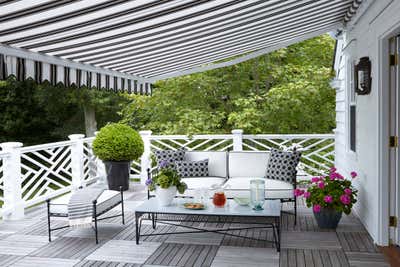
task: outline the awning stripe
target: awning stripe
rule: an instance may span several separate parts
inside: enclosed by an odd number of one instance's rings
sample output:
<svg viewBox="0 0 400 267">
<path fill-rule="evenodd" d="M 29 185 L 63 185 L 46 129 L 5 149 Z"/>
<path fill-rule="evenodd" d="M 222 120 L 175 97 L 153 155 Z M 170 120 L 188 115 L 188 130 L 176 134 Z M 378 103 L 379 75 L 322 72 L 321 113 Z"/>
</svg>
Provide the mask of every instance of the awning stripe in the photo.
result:
<svg viewBox="0 0 400 267">
<path fill-rule="evenodd" d="M 310 7 L 306 8 L 302 11 L 298 11 L 292 16 L 288 17 L 284 15 L 276 16 L 282 13 L 273 13 L 262 18 L 255 18 L 254 20 L 244 21 L 241 19 L 238 24 L 231 24 L 224 27 L 219 27 L 214 31 L 206 31 L 199 34 L 190 33 L 181 38 L 176 38 L 169 42 L 163 39 L 153 44 L 149 42 L 141 47 L 143 48 L 131 45 L 129 49 L 124 50 L 114 49 L 115 53 L 107 55 L 99 56 L 95 58 L 77 57 L 75 59 L 91 64 L 95 64 L 101 66 L 104 62 L 112 63 L 118 59 L 123 59 L 120 63 L 131 61 L 129 57 L 137 55 L 139 56 L 132 59 L 142 60 L 140 57 L 147 59 L 146 60 L 163 55 L 167 51 L 171 51 L 175 54 L 200 44 L 203 43 L 213 46 L 213 40 L 229 40 L 228 36 L 234 39 L 242 32 L 247 32 L 251 34 L 255 34 L 259 32 L 266 31 L 271 32 L 273 27 L 282 31 L 300 23 L 305 24 L 312 19 L 321 21 L 330 19 L 326 15 L 333 13 L 337 16 L 338 20 L 342 20 L 342 13 L 347 9 L 347 5 L 341 4 L 331 11 L 327 9 L 320 13 L 316 13 L 312 14 L 313 10 L 309 11 Z M 154 54 L 154 56 L 150 56 L 146 54 Z M 111 64 L 107 64 L 106 66 L 111 66 Z"/>
<path fill-rule="evenodd" d="M 223 52 L 219 52 L 207 57 L 206 56 L 198 58 L 189 58 L 183 61 L 179 64 L 169 64 L 165 66 L 155 67 L 150 70 L 146 70 L 138 71 L 139 75 L 141 72 L 146 73 L 147 77 L 152 77 L 167 73 L 172 72 L 179 70 L 185 70 L 191 67 L 207 65 L 224 59 L 227 59 L 261 49 L 268 49 L 268 47 L 275 47 L 282 43 L 286 43 L 296 39 L 308 33 L 307 31 L 300 31 L 299 33 L 295 33 L 285 38 L 281 38 L 274 42 L 267 41 L 262 43 L 256 44 L 252 46 L 248 47 L 234 49 Z M 321 32 L 321 30 L 327 30 L 334 25 L 338 26 L 338 23 L 330 23 L 326 25 L 318 26 L 314 29 L 317 32 Z"/>
<path fill-rule="evenodd" d="M 200 5 L 209 1 L 210 0 L 199 0 L 190 2 L 180 6 L 168 9 L 161 11 L 142 17 L 137 18 L 113 25 L 106 27 L 101 28 L 97 28 L 93 30 L 85 32 L 80 31 L 76 34 L 61 38 L 53 39 L 50 41 L 36 44 L 36 45 L 24 47 L 29 49 L 53 43 L 63 42 L 100 33 L 112 30 L 117 29 L 148 20 L 156 18 L 156 17 L 170 14 L 192 7 L 196 5 Z M 53 31 L 37 34 L 20 38 L 8 40 L 3 43 L 10 45 L 21 42 L 25 42 L 31 40 L 56 34 L 64 32 L 69 29 L 67 28 L 58 29 Z M 84 24 L 80 24 L 75 28 L 79 28 L 85 26 Z M 2 35 L 0 31 L 0 36 Z M 241 1 L 237 0 L 235 1 Z"/>
<path fill-rule="evenodd" d="M 151 94 L 151 81 L 175 76 L 181 73 L 192 73 L 197 70 L 217 68 L 225 65 L 218 61 L 225 61 L 231 57 L 248 58 L 247 54 L 254 56 L 269 52 L 303 39 L 306 36 L 311 37 L 326 31 L 337 30 L 352 18 L 362 4 L 362 0 L 215 0 L 117 0 L 113 1 L 105 0 L 70 0 L 0 1 L 0 79 L 13 75 L 20 81 L 30 77 L 39 82 L 47 81 L 53 84 L 61 83 L 81 87 L 96 87 L 114 91 L 118 90 L 142 94 Z"/>
<path fill-rule="evenodd" d="M 144 44 L 160 39 L 160 37 L 165 38 L 172 37 L 187 32 L 187 29 L 182 31 L 180 30 L 187 28 L 190 30 L 196 30 L 207 29 L 207 27 L 229 21 L 233 18 L 238 18 L 239 20 L 246 15 L 250 15 L 245 18 L 258 16 L 253 12 L 261 11 L 257 13 L 263 13 L 266 9 L 271 8 L 271 5 L 266 5 L 264 0 L 262 0 L 245 5 L 239 5 L 231 6 L 235 9 L 219 9 L 212 12 L 194 17 L 196 20 L 192 18 L 189 23 L 179 24 L 174 24 L 169 27 L 161 27 L 148 29 L 149 34 L 141 35 L 134 35 L 133 37 L 127 38 L 127 36 L 131 36 L 134 34 L 125 34 L 119 40 L 118 37 L 103 41 L 97 38 L 97 42 L 89 43 L 91 44 L 80 43 L 80 45 L 75 45 L 76 50 L 71 50 L 74 46 L 63 47 L 50 49 L 40 50 L 40 52 L 47 53 L 51 53 L 56 56 L 67 56 L 71 59 L 77 59 L 70 55 L 88 52 L 87 56 L 91 56 L 90 52 L 91 52 L 104 48 L 109 50 L 101 51 L 105 53 L 111 51 L 118 47 L 122 44 L 121 48 L 131 47 L 131 45 Z M 253 9 L 247 10 L 252 7 L 257 9 Z M 94 55 L 98 54 L 96 51 Z M 168 35 L 162 35 L 166 33 Z M 151 39 L 146 39 L 150 37 Z"/>
<path fill-rule="evenodd" d="M 137 73 L 143 72 L 147 72 L 147 70 L 154 70 L 158 69 L 163 68 L 164 65 L 168 65 L 177 66 L 187 61 L 191 63 L 200 58 L 212 58 L 207 62 L 202 63 L 212 63 L 214 57 L 222 53 L 233 53 L 237 55 L 236 51 L 241 51 L 238 53 L 245 53 L 250 51 L 254 51 L 255 47 L 266 47 L 274 45 L 292 38 L 298 36 L 311 30 L 313 31 L 325 28 L 330 25 L 338 24 L 339 20 L 333 19 L 323 24 L 317 23 L 308 26 L 303 29 L 296 29 L 289 31 L 284 35 L 279 35 L 255 38 L 251 42 L 245 41 L 234 43 L 232 45 L 217 47 L 210 47 L 203 49 L 199 50 L 191 55 L 186 55 L 181 58 L 177 57 L 176 61 L 171 59 L 169 60 L 164 60 L 160 59 L 160 61 L 148 64 L 144 64 L 137 67 L 134 65 L 129 68 L 129 66 L 121 69 L 115 68 L 118 70 L 126 72 L 131 72 L 137 71 Z"/>
<path fill-rule="evenodd" d="M 203 50 L 205 54 L 211 54 L 210 52 L 231 47 L 237 47 L 237 45 L 249 43 L 259 40 L 269 40 L 273 41 L 277 36 L 284 36 L 289 32 L 294 32 L 298 29 L 313 25 L 321 25 L 319 18 L 311 17 L 302 22 L 294 21 L 283 25 L 277 22 L 274 26 L 261 26 L 259 30 L 255 28 L 240 34 L 238 33 L 227 33 L 211 39 L 205 37 L 203 40 L 199 40 L 191 45 L 184 46 L 180 45 L 175 47 L 179 49 L 170 48 L 164 49 L 162 53 L 160 52 L 156 54 L 158 56 L 146 56 L 139 54 L 135 57 L 130 57 L 130 55 L 125 55 L 122 60 L 116 61 L 112 58 L 108 58 L 107 61 L 90 61 L 90 64 L 112 68 L 119 71 L 124 69 L 128 66 L 136 66 L 141 69 L 146 67 L 146 65 L 157 63 L 157 67 L 164 61 L 172 62 L 171 57 L 175 60 L 179 60 L 182 58 L 187 58 L 193 55 L 199 55 Z M 333 21 L 340 22 L 341 18 L 336 15 L 341 13 L 337 12 L 328 16 L 328 14 L 323 14 L 325 21 L 323 22 L 329 22 Z M 139 65 L 132 64 L 132 61 L 139 61 L 143 63 Z M 98 63 L 107 63 L 107 65 L 103 65 Z"/>
</svg>

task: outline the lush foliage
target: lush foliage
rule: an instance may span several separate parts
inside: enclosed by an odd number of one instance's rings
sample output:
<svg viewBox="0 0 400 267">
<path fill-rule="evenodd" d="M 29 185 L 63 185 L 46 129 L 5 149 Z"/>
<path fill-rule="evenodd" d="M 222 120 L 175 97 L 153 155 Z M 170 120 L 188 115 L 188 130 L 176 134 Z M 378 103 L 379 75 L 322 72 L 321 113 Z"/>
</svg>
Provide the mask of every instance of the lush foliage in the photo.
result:
<svg viewBox="0 0 400 267">
<path fill-rule="evenodd" d="M 61 85 L 53 86 L 48 83 L 37 85 L 33 80 L 29 79 L 25 81 L 17 81 L 12 77 L 5 81 L 0 81 L 0 142 L 14 141 L 18 141 L 22 142 L 26 145 L 66 140 L 69 134 L 85 133 L 85 115 L 84 109 L 88 107 L 94 110 L 96 117 L 97 124 L 100 128 L 110 122 L 116 122 L 120 120 L 119 112 L 122 106 L 126 104 L 128 100 L 123 94 L 118 94 L 111 92 L 72 87 L 67 88 Z"/>
<path fill-rule="evenodd" d="M 303 196 L 306 200 L 307 207 L 313 207 L 313 212 L 320 212 L 322 208 L 332 208 L 339 212 L 343 212 L 346 214 L 350 214 L 352 206 L 357 200 L 357 190 L 352 185 L 352 180 L 346 179 L 339 173 L 337 172 L 335 168 L 331 168 L 329 175 L 318 177 L 313 177 L 311 181 L 303 182 L 309 185 L 306 191 L 302 189 L 295 189 L 295 196 Z M 357 177 L 357 172 L 351 172 L 351 178 L 353 179 Z"/>
<path fill-rule="evenodd" d="M 175 169 L 168 167 L 163 166 L 162 162 L 159 167 L 159 169 L 158 173 L 154 177 L 150 178 L 146 181 L 146 185 L 147 185 L 149 190 L 153 192 L 156 188 L 156 186 L 158 186 L 164 189 L 166 189 L 172 186 L 176 186 L 179 193 L 182 195 L 187 188 L 187 185 L 183 182 L 181 181 L 181 177 L 180 177 Z"/>
<path fill-rule="evenodd" d="M 288 47 L 233 66 L 156 82 L 153 97 L 139 96 L 131 96 L 129 105 L 124 108 L 122 112 L 124 122 L 138 129 L 148 129 L 158 134 L 229 133 L 232 129 L 240 128 L 250 133 L 330 133 L 335 126 L 335 92 L 329 85 L 332 75 L 331 65 L 332 61 L 334 42 L 327 34 Z"/>
<path fill-rule="evenodd" d="M 104 161 L 127 161 L 136 160 L 143 154 L 144 150 L 144 144 L 142 139 L 140 135 L 134 130 L 130 127 L 126 125 L 116 123 L 112 123 L 107 125 L 100 130 L 95 139 L 93 143 L 93 148 L 94 154 Z"/>
</svg>

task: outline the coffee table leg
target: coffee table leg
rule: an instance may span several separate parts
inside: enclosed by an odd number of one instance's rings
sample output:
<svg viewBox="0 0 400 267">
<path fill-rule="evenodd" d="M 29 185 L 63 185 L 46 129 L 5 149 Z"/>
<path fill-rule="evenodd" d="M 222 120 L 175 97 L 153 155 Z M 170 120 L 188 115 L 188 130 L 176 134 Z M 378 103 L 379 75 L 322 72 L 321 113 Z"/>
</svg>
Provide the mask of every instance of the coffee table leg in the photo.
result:
<svg viewBox="0 0 400 267">
<path fill-rule="evenodd" d="M 281 224 L 280 226 L 281 222 L 281 216 L 280 216 L 275 220 L 277 221 L 276 225 L 277 229 L 278 241 L 278 245 L 277 249 L 279 253 L 280 252 L 281 236 L 281 230 L 280 228 Z"/>
<path fill-rule="evenodd" d="M 152 222 L 152 228 L 155 229 L 156 229 L 156 217 L 154 216 L 157 216 L 153 213 L 151 214 Z"/>
<path fill-rule="evenodd" d="M 141 214 L 140 214 L 136 212 L 135 213 L 135 220 L 136 236 L 136 243 L 138 246 L 140 237 L 139 221 Z"/>
</svg>

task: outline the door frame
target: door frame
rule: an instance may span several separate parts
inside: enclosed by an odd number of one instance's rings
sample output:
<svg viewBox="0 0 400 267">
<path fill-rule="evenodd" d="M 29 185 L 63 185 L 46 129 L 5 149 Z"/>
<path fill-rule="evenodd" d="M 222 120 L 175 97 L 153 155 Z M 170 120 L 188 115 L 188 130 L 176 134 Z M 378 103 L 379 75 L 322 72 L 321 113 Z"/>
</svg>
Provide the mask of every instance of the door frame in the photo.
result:
<svg viewBox="0 0 400 267">
<path fill-rule="evenodd" d="M 379 177 L 378 190 L 379 194 L 378 201 L 378 230 L 377 243 L 382 246 L 388 246 L 390 237 L 389 232 L 390 201 L 388 192 L 390 192 L 390 183 L 389 146 L 389 123 L 390 117 L 388 105 L 389 101 L 389 89 L 390 83 L 388 74 L 390 70 L 389 61 L 389 39 L 399 34 L 400 32 L 400 22 L 399 22 L 384 33 L 378 37 L 378 58 L 376 64 L 378 65 L 377 70 L 378 72 L 375 79 L 377 79 L 378 103 L 378 118 L 379 122 L 378 137 L 379 137 L 378 144 L 379 147 L 378 152 L 378 171 Z"/>
<path fill-rule="evenodd" d="M 399 70 L 397 66 L 394 67 L 389 65 L 388 79 L 389 83 L 389 103 L 388 107 L 389 111 L 389 128 L 390 136 L 400 136 L 399 122 L 400 118 L 400 103 L 399 94 L 400 90 L 399 85 Z M 398 218 L 400 217 L 399 199 L 400 189 L 399 191 L 400 173 L 400 167 L 399 169 L 400 158 L 398 144 L 396 147 L 390 147 L 389 150 L 389 192 L 389 215 Z M 388 56 L 395 54 L 398 55 L 399 47 L 399 35 L 390 37 L 388 45 L 389 49 Z M 393 244 L 400 245 L 399 227 L 389 227 L 389 243 Z"/>
</svg>

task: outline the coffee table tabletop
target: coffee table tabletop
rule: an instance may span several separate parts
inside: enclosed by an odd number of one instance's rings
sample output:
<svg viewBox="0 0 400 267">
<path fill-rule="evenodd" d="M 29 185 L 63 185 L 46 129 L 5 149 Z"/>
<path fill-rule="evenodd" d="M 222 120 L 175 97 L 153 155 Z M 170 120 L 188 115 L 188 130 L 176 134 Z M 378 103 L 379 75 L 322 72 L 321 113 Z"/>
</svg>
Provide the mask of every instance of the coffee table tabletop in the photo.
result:
<svg viewBox="0 0 400 267">
<path fill-rule="evenodd" d="M 205 209 L 199 210 L 186 209 L 182 204 L 193 201 L 191 199 L 179 198 L 175 198 L 171 206 L 164 207 L 159 205 L 156 198 L 151 198 L 140 205 L 136 207 L 135 212 L 142 213 L 150 213 L 173 214 L 196 215 L 206 215 L 229 216 L 244 216 L 267 217 L 279 217 L 281 214 L 281 204 L 280 200 L 266 200 L 263 207 L 264 209 L 259 211 L 255 211 L 249 206 L 242 206 L 238 205 L 235 201 L 231 199 L 227 200 L 227 204 L 221 208 L 214 206 L 211 200 L 205 203 Z"/>
</svg>

